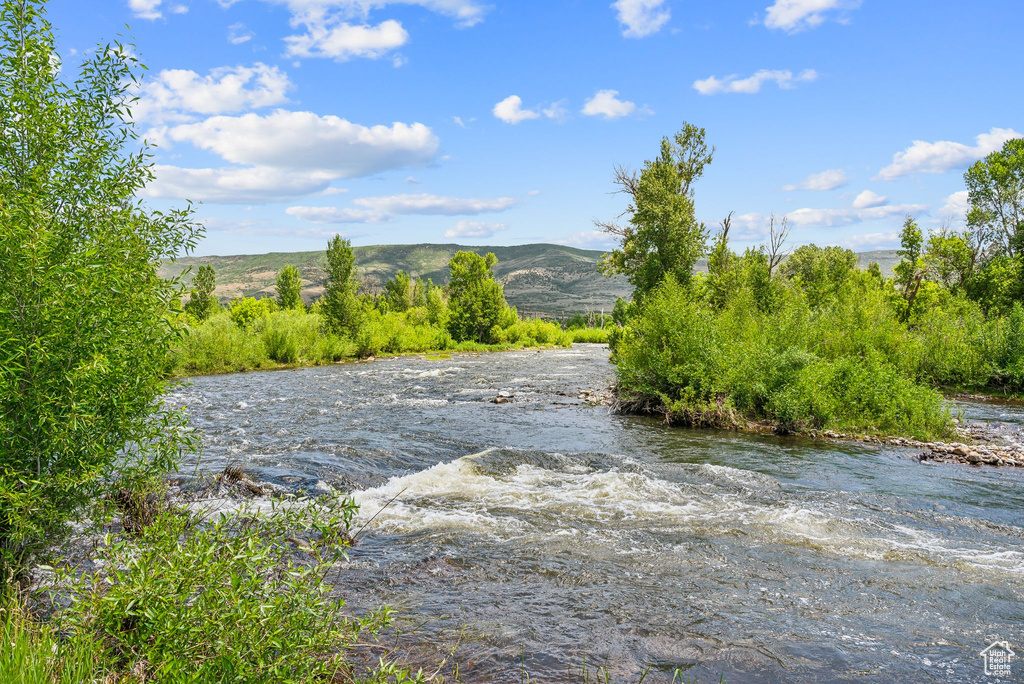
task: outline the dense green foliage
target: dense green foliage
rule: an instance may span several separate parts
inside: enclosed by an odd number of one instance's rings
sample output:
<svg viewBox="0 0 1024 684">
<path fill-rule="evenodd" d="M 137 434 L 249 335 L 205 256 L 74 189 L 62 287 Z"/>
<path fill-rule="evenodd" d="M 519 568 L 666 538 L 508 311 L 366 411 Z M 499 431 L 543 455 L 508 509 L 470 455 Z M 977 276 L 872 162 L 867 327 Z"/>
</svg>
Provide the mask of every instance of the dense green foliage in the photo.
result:
<svg viewBox="0 0 1024 684">
<path fill-rule="evenodd" d="M 448 329 L 454 339 L 482 342 L 493 341 L 492 329 L 499 325 L 499 319 L 507 308 L 502 287 L 494 278 L 492 270 L 498 261 L 492 252 L 483 257 L 472 252 L 460 251 L 453 256 L 450 263 L 451 276 L 448 288 L 449 304 Z"/>
<path fill-rule="evenodd" d="M 598 224 L 605 230 L 621 238 L 620 247 L 605 256 L 603 267 L 607 274 L 623 273 L 635 287 L 634 299 L 641 300 L 668 276 L 679 282 L 688 283 L 697 260 L 704 254 L 707 228 L 695 218 L 692 184 L 702 176 L 704 167 L 711 163 L 714 150 L 706 147 L 705 130 L 685 123 L 683 129 L 671 139 L 663 138 L 659 155 L 655 160 L 646 162 L 639 175 L 618 169 L 616 181 L 621 191 L 629 195 L 630 203 L 625 213 L 630 217 L 625 227 L 610 223 Z"/>
<path fill-rule="evenodd" d="M 539 320 L 521 320 L 501 295 L 501 286 L 490 276 L 487 258 L 469 253 L 452 258 L 453 286 L 442 288 L 399 272 L 377 298 L 353 290 L 359 276 L 349 260 L 350 248 L 341 240 L 332 240 L 330 248 L 341 265 L 339 280 L 350 285 L 332 300 L 326 295 L 308 310 L 282 308 L 272 299 L 241 298 L 230 303 L 226 312 L 216 313 L 203 322 L 186 318 L 191 330 L 177 348 L 174 366 L 178 374 L 214 373 L 279 367 L 283 365 L 314 365 L 330 363 L 349 358 L 434 351 L 498 349 L 571 344 L 575 337 L 555 324 Z M 341 327 L 329 314 L 341 302 L 347 324 Z"/>
<path fill-rule="evenodd" d="M 289 310 L 303 307 L 303 303 L 300 294 L 302 285 L 299 270 L 293 265 L 285 265 L 279 272 L 276 279 L 277 299 L 278 304 L 282 309 Z"/>
<path fill-rule="evenodd" d="M 5 2 L 0 13 L 0 194 L 0 408 L 0 576 L 16 571 L 46 544 L 56 541 L 112 483 L 169 467 L 182 445 L 181 417 L 160 403 L 167 388 L 165 373 L 179 332 L 171 323 L 171 304 L 180 296 L 178 283 L 158 278 L 155 265 L 191 248 L 200 232 L 187 213 L 150 211 L 133 199 L 150 177 L 145 150 L 135 152 L 135 134 L 127 110 L 134 85 L 135 62 L 130 48 L 111 44 L 92 51 L 73 85 L 60 81 L 52 33 L 38 1 Z"/>
<path fill-rule="evenodd" d="M 216 275 L 213 267 L 207 264 L 201 264 L 192 282 L 189 301 L 184 310 L 198 320 L 204 320 L 218 307 L 214 292 L 216 285 Z"/>
<path fill-rule="evenodd" d="M 911 216 L 902 225 L 900 260 L 887 281 L 876 266 L 859 272 L 855 254 L 847 249 L 809 245 L 798 248 L 774 272 L 771 246 L 735 254 L 727 246 L 729 219 L 712 245 L 696 244 L 697 254 L 708 253 L 708 273 L 676 279 L 670 272 L 627 313 L 624 304 L 618 317 L 626 327 L 611 336 L 621 404 L 634 410 L 660 413 L 673 422 L 702 426 L 743 427 L 757 424 L 781 431 L 836 430 L 885 435 L 946 436 L 954 425 L 938 389 L 1019 393 L 1024 391 L 1024 311 L 1021 306 L 1019 241 L 1024 228 L 1018 211 L 1024 197 L 1022 141 L 1009 141 L 1002 151 L 976 163 L 965 175 L 972 203 L 966 230 L 958 233 L 946 229 L 926 236 Z M 631 206 L 633 216 L 646 214 Z"/>
<path fill-rule="evenodd" d="M 356 506 L 349 501 L 322 499 L 300 504 L 283 502 L 267 513 L 245 509 L 207 521 L 188 515 L 165 513 L 133 539 L 110 539 L 98 550 L 105 569 L 84 577 L 69 576 L 72 604 L 61 616 L 64 630 L 94 637 L 106 644 L 110 658 L 122 671 L 144 673 L 156 681 L 181 682 L 314 682 L 343 672 L 345 650 L 365 630 L 373 631 L 387 621 L 387 610 L 358 620 L 344 618 L 343 601 L 331 598 L 324 577 L 334 564 L 344 559 L 349 527 Z"/>
<path fill-rule="evenodd" d="M 356 295 L 360 285 L 356 272 L 353 253 L 350 242 L 337 235 L 329 243 L 327 249 L 325 288 L 322 300 L 322 308 L 330 329 L 337 333 L 350 332 L 358 325 L 359 304 Z"/>
</svg>

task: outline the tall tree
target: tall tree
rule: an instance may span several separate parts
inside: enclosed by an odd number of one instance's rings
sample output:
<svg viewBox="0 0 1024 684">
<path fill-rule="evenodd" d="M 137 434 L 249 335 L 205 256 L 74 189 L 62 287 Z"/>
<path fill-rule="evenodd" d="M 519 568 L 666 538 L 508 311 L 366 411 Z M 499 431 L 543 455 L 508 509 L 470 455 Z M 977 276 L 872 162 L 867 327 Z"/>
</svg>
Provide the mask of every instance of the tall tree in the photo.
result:
<svg viewBox="0 0 1024 684">
<path fill-rule="evenodd" d="M 295 266 L 290 264 L 285 266 L 278 272 L 276 280 L 277 298 L 279 306 L 286 310 L 290 310 L 303 308 L 303 303 L 301 297 L 301 291 L 302 285 L 300 272 Z"/>
<path fill-rule="evenodd" d="M 325 291 L 323 297 L 323 310 L 330 327 L 337 332 L 352 332 L 358 323 L 359 303 L 356 294 L 360 285 L 357 275 L 353 251 L 349 240 L 343 239 L 337 234 L 328 244 L 326 255 L 326 268 Z"/>
<path fill-rule="evenodd" d="M 0 576 L 19 573 L 44 545 L 58 540 L 114 486 L 170 468 L 181 449 L 190 447 L 182 416 L 162 403 L 168 389 L 166 370 L 181 330 L 173 324 L 173 303 L 181 294 L 181 281 L 160 279 L 155 267 L 191 250 L 202 232 L 188 211 L 153 212 L 135 198 L 151 177 L 146 146 L 138 143 L 129 110 L 138 66 L 130 47 L 112 43 L 91 51 L 72 83 L 61 80 L 60 60 L 41 0 L 6 0 L 0 9 L 0 269 Z"/>
<path fill-rule="evenodd" d="M 1024 250 L 1024 139 L 1015 139 L 1005 142 L 1001 150 L 992 153 L 972 165 L 964 175 L 971 207 L 968 217 L 969 226 L 992 242 L 996 254 L 1003 254 L 1012 257 Z"/>
<path fill-rule="evenodd" d="M 663 138 L 659 155 L 655 160 L 646 162 L 638 175 L 621 167 L 616 169 L 616 183 L 621 191 L 629 196 L 630 203 L 622 216 L 629 216 L 625 226 L 612 222 L 598 222 L 597 226 L 620 239 L 620 247 L 605 255 L 602 270 L 607 274 L 624 274 L 635 287 L 634 299 L 641 300 L 669 274 L 686 286 L 690 281 L 694 265 L 705 252 L 708 233 L 706 226 L 695 218 L 692 186 L 702 175 L 705 167 L 712 162 L 714 150 L 706 145 L 706 130 L 687 124 L 671 139 Z"/>
<path fill-rule="evenodd" d="M 897 251 L 902 260 L 893 268 L 896 282 L 903 294 L 906 304 L 905 316 L 909 316 L 922 283 L 927 273 L 927 267 L 922 257 L 922 249 L 924 242 L 922 233 L 916 222 L 911 216 L 907 214 L 901 233 L 901 249 Z"/>
<path fill-rule="evenodd" d="M 492 269 L 498 263 L 494 253 L 488 253 L 485 257 L 469 251 L 459 251 L 450 260 L 450 281 L 448 286 L 449 302 L 448 329 L 455 340 L 490 341 L 490 331 L 497 322 L 506 305 L 502 285 L 494 279 Z"/>
<path fill-rule="evenodd" d="M 209 264 L 202 264 L 198 268 L 192 284 L 189 301 L 184 308 L 199 321 L 206 320 L 217 305 L 214 295 L 216 284 L 215 268 Z"/>
</svg>

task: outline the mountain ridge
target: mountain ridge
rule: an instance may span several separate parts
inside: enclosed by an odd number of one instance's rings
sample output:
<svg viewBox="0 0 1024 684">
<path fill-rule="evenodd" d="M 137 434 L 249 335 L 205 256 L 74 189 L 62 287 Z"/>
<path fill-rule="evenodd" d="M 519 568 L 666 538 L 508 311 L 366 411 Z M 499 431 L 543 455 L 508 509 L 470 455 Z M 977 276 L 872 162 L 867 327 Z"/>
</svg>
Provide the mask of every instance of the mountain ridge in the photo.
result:
<svg viewBox="0 0 1024 684">
<path fill-rule="evenodd" d="M 453 243 L 418 243 L 417 244 L 354 246 L 356 265 L 366 291 L 373 293 L 382 291 L 384 283 L 399 270 L 443 284 L 448 282 L 448 262 L 455 251 L 464 250 L 484 254 L 493 251 L 498 258 L 494 276 L 505 285 L 506 298 L 524 314 L 554 316 L 586 311 L 610 311 L 617 297 L 629 298 L 633 289 L 623 276 L 606 277 L 598 272 L 598 264 L 603 252 L 547 243 L 506 246 L 470 246 Z M 296 265 L 302 277 L 304 299 L 311 301 L 323 293 L 325 251 L 315 251 L 183 257 L 172 263 L 161 264 L 161 277 L 172 277 L 191 267 L 192 271 L 183 276 L 188 285 L 199 264 L 213 264 L 217 277 L 216 296 L 224 301 L 243 296 L 266 296 L 274 294 L 276 273 L 286 264 Z M 894 250 L 858 252 L 858 266 L 865 268 L 873 261 L 879 263 L 884 274 L 889 275 L 898 258 Z M 706 271 L 706 263 L 699 262 L 696 269 Z"/>
</svg>

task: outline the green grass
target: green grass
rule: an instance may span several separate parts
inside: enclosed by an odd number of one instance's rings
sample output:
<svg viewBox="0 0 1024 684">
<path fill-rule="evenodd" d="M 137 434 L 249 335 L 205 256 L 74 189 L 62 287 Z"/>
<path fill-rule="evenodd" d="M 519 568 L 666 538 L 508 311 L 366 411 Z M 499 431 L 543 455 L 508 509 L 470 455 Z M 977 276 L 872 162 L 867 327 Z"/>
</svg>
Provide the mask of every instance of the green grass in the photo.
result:
<svg viewBox="0 0 1024 684">
<path fill-rule="evenodd" d="M 612 328 L 577 328 L 566 331 L 572 334 L 573 342 L 578 343 L 596 343 L 607 344 L 612 332 Z"/>
<path fill-rule="evenodd" d="M 61 639 L 54 628 L 35 621 L 11 587 L 0 587 L 0 682 L 7 684 L 78 684 L 95 681 L 107 672 L 104 650 L 101 643 L 90 637 L 72 636 Z"/>
<path fill-rule="evenodd" d="M 447 332 L 429 323 L 422 310 L 412 309 L 406 313 L 369 311 L 351 338 L 326 332 L 321 314 L 301 311 L 277 311 L 256 319 L 246 325 L 238 325 L 227 311 L 218 312 L 201 323 L 193 323 L 172 358 L 172 372 L 178 376 L 279 369 L 329 364 L 359 358 L 413 354 L 443 354 L 447 352 L 487 352 L 531 348 L 565 347 L 573 344 L 573 336 L 552 323 L 536 319 L 519 320 L 501 330 L 494 344 L 467 341 L 455 342 Z"/>
<path fill-rule="evenodd" d="M 628 409 L 661 413 L 671 422 L 696 426 L 733 427 L 768 426 L 781 432 L 805 432 L 824 428 L 855 434 L 902 435 L 925 439 L 950 436 L 954 423 L 940 393 L 929 386 L 923 376 L 938 372 L 964 354 L 955 344 L 928 364 L 927 341 L 920 340 L 900 322 L 887 303 L 886 293 L 877 288 L 853 286 L 833 303 L 812 308 L 799 290 L 786 290 L 775 307 L 763 312 L 749 297 L 740 296 L 723 309 L 716 309 L 674 282 L 666 282 L 648 299 L 642 313 L 630 322 L 615 350 L 620 399 Z"/>
</svg>

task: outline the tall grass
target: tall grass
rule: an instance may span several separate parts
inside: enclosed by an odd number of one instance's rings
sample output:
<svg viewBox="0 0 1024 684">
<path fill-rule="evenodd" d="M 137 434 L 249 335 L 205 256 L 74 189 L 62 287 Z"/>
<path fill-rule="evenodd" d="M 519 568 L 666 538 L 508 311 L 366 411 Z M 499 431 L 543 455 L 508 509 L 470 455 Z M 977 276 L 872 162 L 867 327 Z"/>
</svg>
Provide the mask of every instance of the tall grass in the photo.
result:
<svg viewBox="0 0 1024 684">
<path fill-rule="evenodd" d="M 12 588 L 0 586 L 0 682 L 7 684 L 78 684 L 96 681 L 105 675 L 105 656 L 102 644 L 92 638 L 74 635 L 62 639 L 54 628 L 40 623 L 33 619 Z"/>
<path fill-rule="evenodd" d="M 574 335 L 563 331 L 556 324 L 539 320 L 521 320 L 512 312 L 503 326 L 497 324 L 491 332 L 492 344 L 473 342 L 456 342 L 445 327 L 431 322 L 431 315 L 426 307 L 415 307 L 405 311 L 383 312 L 376 308 L 364 309 L 351 335 L 341 336 L 329 331 L 321 313 L 298 310 L 281 310 L 240 317 L 227 310 L 216 313 L 202 322 L 192 321 L 175 354 L 173 372 L 180 374 L 205 374 L 333 363 L 348 358 L 362 358 L 382 355 L 456 350 L 485 351 L 544 346 L 570 346 Z M 243 308 L 235 306 L 235 313 Z"/>
</svg>

